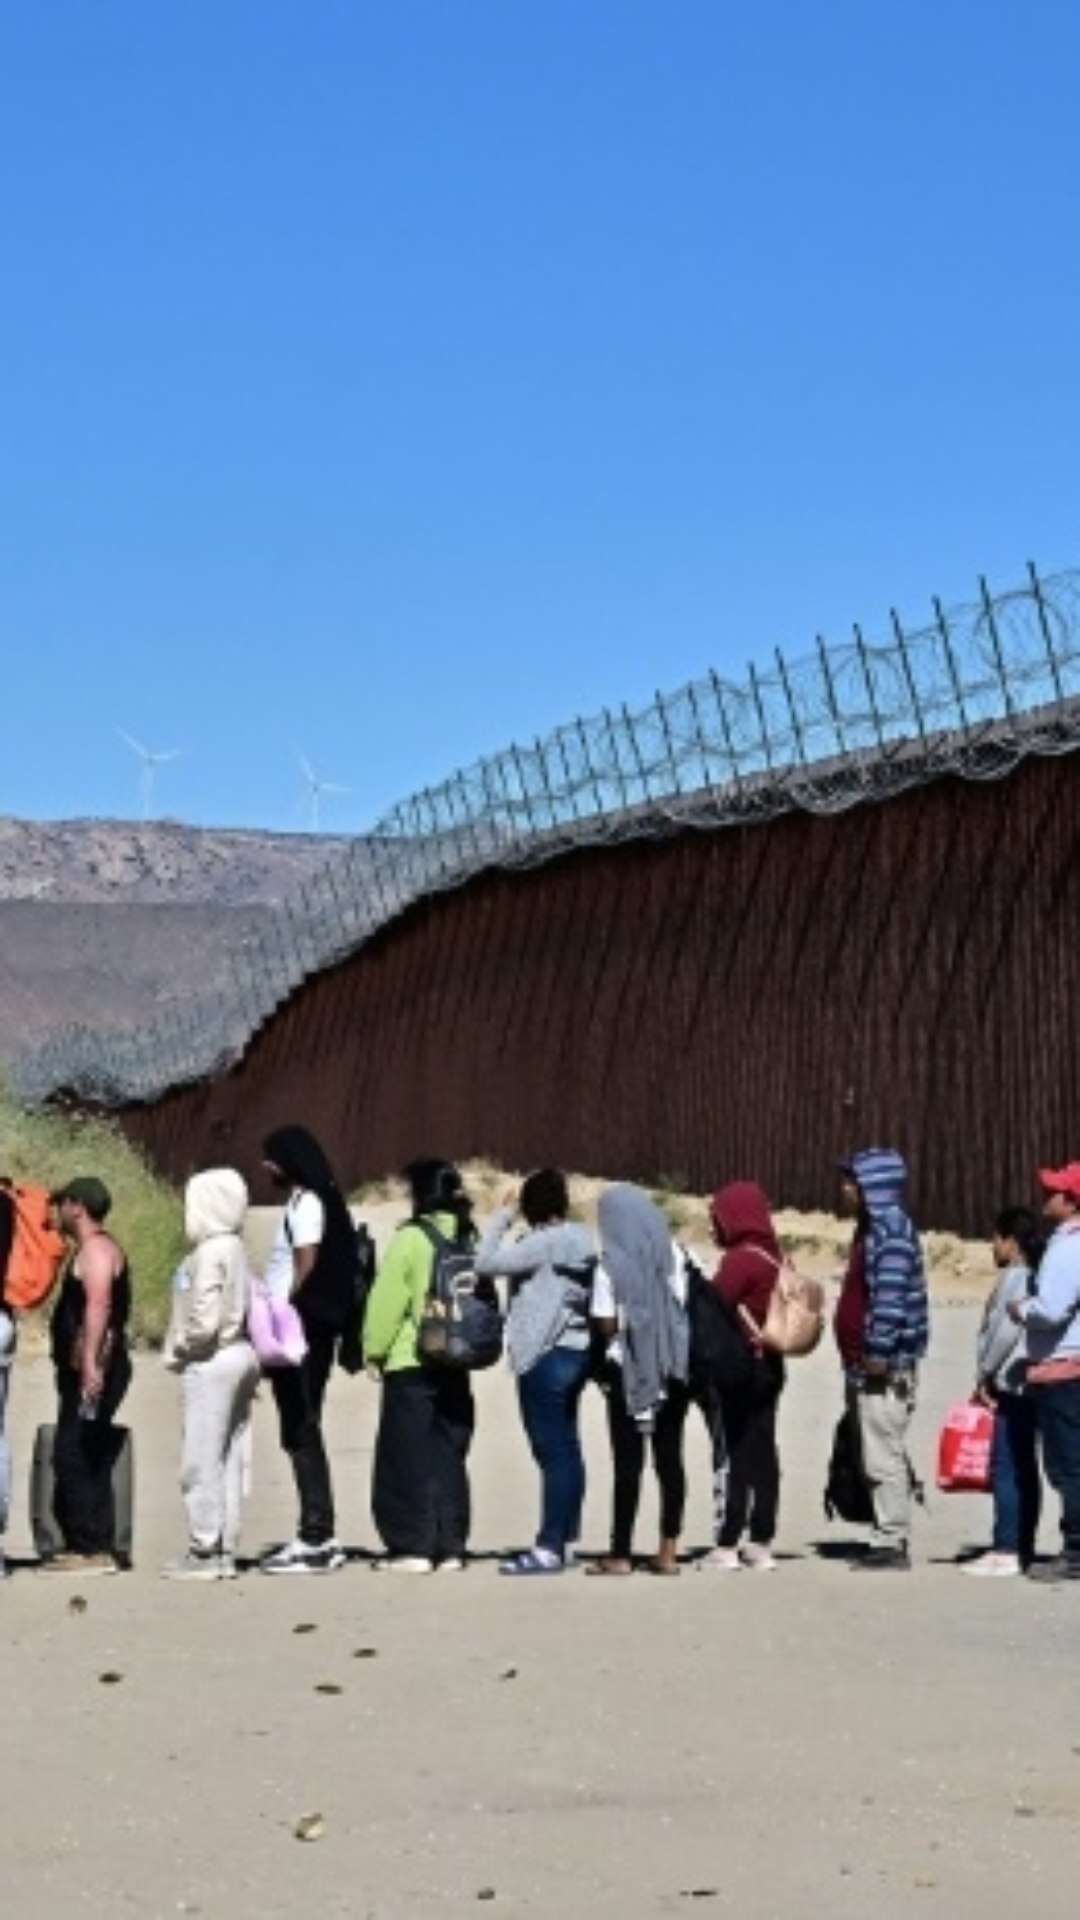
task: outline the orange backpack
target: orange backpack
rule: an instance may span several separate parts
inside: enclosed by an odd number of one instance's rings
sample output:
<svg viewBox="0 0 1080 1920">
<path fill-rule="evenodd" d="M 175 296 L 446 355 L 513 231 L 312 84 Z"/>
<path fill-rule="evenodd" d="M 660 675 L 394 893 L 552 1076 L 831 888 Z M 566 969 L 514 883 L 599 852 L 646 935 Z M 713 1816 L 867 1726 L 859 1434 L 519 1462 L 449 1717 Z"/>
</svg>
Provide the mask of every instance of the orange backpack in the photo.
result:
<svg viewBox="0 0 1080 1920">
<path fill-rule="evenodd" d="M 50 1221 L 50 1195 L 45 1189 L 31 1186 L 15 1185 L 4 1189 L 13 1204 L 13 1237 L 3 1284 L 3 1297 L 9 1307 L 23 1312 L 43 1305 L 55 1285 L 65 1253 L 65 1243 Z"/>
</svg>

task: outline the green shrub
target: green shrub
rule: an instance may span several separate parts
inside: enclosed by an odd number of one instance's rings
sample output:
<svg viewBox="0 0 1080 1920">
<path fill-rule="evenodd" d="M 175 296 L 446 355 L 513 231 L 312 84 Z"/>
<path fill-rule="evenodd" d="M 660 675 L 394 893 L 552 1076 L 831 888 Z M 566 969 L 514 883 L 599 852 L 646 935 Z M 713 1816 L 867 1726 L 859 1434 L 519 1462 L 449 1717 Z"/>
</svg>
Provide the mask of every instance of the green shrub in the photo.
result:
<svg viewBox="0 0 1080 1920">
<path fill-rule="evenodd" d="M 78 1174 L 92 1173 L 103 1179 L 113 1195 L 114 1207 L 109 1223 L 126 1249 L 131 1263 L 134 1293 L 133 1330 L 138 1339 L 156 1344 L 162 1340 L 168 1319 L 170 1281 L 184 1249 L 182 1202 L 178 1191 L 156 1175 L 113 1123 L 49 1110 L 27 1111 L 0 1088 L 0 1173 L 54 1189 Z"/>
</svg>

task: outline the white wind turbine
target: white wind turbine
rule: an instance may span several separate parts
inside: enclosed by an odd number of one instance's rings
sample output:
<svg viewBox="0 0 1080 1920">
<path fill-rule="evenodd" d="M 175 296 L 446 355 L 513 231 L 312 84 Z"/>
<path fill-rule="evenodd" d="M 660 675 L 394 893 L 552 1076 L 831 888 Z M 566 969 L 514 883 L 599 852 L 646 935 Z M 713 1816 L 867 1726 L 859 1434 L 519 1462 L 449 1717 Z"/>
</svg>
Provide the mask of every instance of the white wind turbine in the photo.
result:
<svg viewBox="0 0 1080 1920">
<path fill-rule="evenodd" d="M 122 741 L 137 755 L 141 763 L 140 777 L 140 797 L 143 820 L 151 819 L 156 776 L 159 767 L 180 758 L 179 750 L 152 751 L 122 729 L 117 728 L 117 732 Z"/>
<path fill-rule="evenodd" d="M 301 754 L 298 758 L 307 789 L 307 806 L 309 831 L 317 834 L 320 830 L 320 815 L 322 798 L 326 795 L 344 796 L 350 792 L 349 787 L 322 779 L 315 771 L 307 758 Z"/>
</svg>

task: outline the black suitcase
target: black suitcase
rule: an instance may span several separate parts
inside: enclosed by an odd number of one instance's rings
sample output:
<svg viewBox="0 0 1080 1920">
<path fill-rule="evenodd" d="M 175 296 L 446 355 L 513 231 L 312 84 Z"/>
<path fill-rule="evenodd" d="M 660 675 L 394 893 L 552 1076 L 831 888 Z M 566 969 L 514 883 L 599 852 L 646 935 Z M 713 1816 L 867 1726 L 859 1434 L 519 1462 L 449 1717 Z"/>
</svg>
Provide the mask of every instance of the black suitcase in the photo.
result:
<svg viewBox="0 0 1080 1920">
<path fill-rule="evenodd" d="M 64 1542 L 56 1522 L 54 1510 L 55 1481 L 53 1463 L 55 1425 L 44 1425 L 37 1428 L 31 1465 L 29 1502 L 31 1528 L 36 1550 L 42 1560 L 53 1558 L 64 1550 Z M 133 1545 L 134 1453 L 131 1432 L 127 1427 L 117 1426 L 112 1429 L 115 1442 L 115 1453 L 112 1465 L 112 1481 L 115 1519 L 114 1554 L 120 1566 L 131 1567 Z"/>
</svg>

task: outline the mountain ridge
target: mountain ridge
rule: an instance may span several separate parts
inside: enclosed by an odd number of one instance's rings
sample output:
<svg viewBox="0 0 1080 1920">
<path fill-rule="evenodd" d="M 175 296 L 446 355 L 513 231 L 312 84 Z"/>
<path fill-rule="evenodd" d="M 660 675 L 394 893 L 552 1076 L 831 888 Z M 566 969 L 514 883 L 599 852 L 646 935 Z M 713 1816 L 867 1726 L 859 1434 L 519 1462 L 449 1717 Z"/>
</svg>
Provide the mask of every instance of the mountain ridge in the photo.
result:
<svg viewBox="0 0 1080 1920">
<path fill-rule="evenodd" d="M 187 1006 L 197 1018 L 199 1004 L 234 991 L 238 963 L 246 972 L 278 909 L 349 845 L 347 836 L 280 833 L 256 829 L 204 828 L 169 820 L 138 822 L 93 819 L 41 822 L 0 815 L 0 1062 L 44 1041 L 71 1022 L 123 1031 L 150 1024 L 163 1013 Z"/>
</svg>

